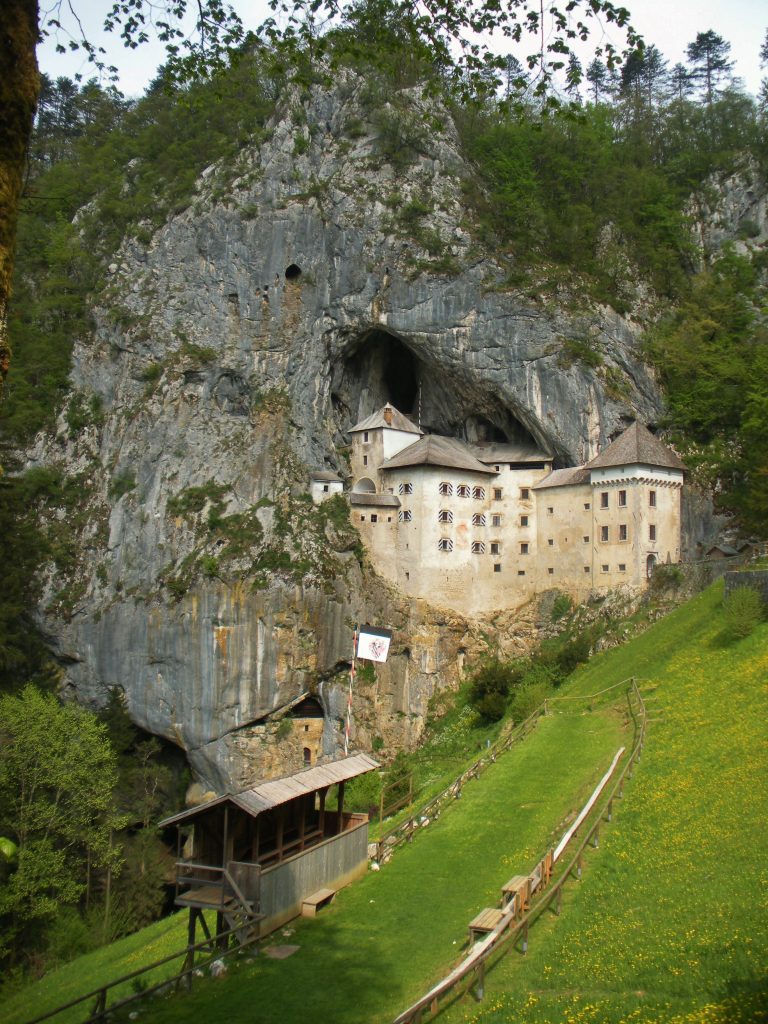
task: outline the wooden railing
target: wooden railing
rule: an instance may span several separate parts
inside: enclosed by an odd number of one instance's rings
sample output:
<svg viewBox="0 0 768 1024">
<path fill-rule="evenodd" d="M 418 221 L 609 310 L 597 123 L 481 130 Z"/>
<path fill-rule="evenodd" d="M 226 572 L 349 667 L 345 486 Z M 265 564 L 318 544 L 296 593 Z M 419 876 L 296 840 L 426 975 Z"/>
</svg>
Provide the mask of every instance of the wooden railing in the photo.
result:
<svg viewBox="0 0 768 1024">
<path fill-rule="evenodd" d="M 486 752 L 441 792 L 423 804 L 415 807 L 406 819 L 378 837 L 376 859 L 380 864 L 385 862 L 397 848 L 406 842 L 410 842 L 421 829 L 423 821 L 430 821 L 437 817 L 444 807 L 454 800 L 460 798 L 463 785 L 471 779 L 477 779 L 484 770 L 495 761 L 498 756 L 523 739 L 534 729 L 539 718 L 546 713 L 547 707 L 546 701 L 522 723 L 502 736 L 487 748 Z"/>
<path fill-rule="evenodd" d="M 527 951 L 530 926 L 555 902 L 555 913 L 560 914 L 563 888 L 571 876 L 581 877 L 584 850 L 589 843 L 597 847 L 602 820 L 612 821 L 613 800 L 622 797 L 625 778 L 630 777 L 635 763 L 640 759 L 645 739 L 646 709 L 635 679 L 631 678 L 627 693 L 630 714 L 634 724 L 634 740 L 633 747 L 620 772 L 608 789 L 624 750 L 620 750 L 583 809 L 556 848 L 547 853 L 528 876 L 531 897 L 535 894 L 534 885 L 539 894 L 528 912 L 520 916 L 517 901 L 513 900 L 503 909 L 501 919 L 485 938 L 474 944 L 462 962 L 428 992 L 395 1019 L 394 1024 L 420 1024 L 425 1013 L 437 1014 L 441 1000 L 464 982 L 469 987 L 474 984 L 477 997 L 483 997 L 485 972 L 519 940 L 521 952 Z M 550 885 L 548 864 L 554 864 L 577 836 L 586 821 L 586 825 L 581 839 L 573 850 L 571 859 Z M 599 811 L 593 813 L 599 803 Z"/>
</svg>

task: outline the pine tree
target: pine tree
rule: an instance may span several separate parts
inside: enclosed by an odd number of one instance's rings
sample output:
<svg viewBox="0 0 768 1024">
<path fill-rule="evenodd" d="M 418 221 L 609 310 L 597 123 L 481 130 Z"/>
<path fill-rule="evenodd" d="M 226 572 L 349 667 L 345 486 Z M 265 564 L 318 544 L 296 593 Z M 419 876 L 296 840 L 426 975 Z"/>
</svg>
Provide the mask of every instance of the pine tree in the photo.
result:
<svg viewBox="0 0 768 1024">
<path fill-rule="evenodd" d="M 732 45 L 711 29 L 702 33 L 698 33 L 695 40 L 689 44 L 686 50 L 687 57 L 693 66 L 690 73 L 692 79 L 703 91 L 707 105 L 711 106 L 716 94 L 718 85 L 724 78 L 729 77 L 734 64 L 728 58 Z"/>
<path fill-rule="evenodd" d="M 590 85 L 592 93 L 592 99 L 595 104 L 599 103 L 602 97 L 608 95 L 610 88 L 610 80 L 608 70 L 605 65 L 599 59 L 595 58 L 588 67 L 586 73 L 586 78 Z"/>
<path fill-rule="evenodd" d="M 681 63 L 676 63 L 671 71 L 668 80 L 670 97 L 671 99 L 680 101 L 688 99 L 694 93 L 694 87 L 689 70 Z"/>
</svg>

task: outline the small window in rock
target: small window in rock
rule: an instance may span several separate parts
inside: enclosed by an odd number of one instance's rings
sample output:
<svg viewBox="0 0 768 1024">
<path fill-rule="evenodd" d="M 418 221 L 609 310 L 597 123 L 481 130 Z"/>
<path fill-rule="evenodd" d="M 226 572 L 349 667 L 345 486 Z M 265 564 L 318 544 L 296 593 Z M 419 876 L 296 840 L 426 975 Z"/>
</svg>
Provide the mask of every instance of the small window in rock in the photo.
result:
<svg viewBox="0 0 768 1024">
<path fill-rule="evenodd" d="M 297 264 L 293 263 L 287 267 L 285 271 L 285 276 L 287 280 L 292 281 L 296 280 L 300 277 L 302 272 L 300 267 Z"/>
<path fill-rule="evenodd" d="M 303 750 L 303 760 L 305 765 L 311 765 L 311 752 L 310 748 L 304 747 Z"/>
</svg>

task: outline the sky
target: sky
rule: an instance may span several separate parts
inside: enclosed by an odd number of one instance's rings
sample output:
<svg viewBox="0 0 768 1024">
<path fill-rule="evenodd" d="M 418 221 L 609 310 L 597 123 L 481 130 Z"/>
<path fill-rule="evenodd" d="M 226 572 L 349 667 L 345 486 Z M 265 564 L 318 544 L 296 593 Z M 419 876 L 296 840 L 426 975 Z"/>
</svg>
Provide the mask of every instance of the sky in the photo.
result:
<svg viewBox="0 0 768 1024">
<path fill-rule="evenodd" d="M 735 61 L 734 73 L 741 78 L 747 91 L 756 96 L 762 76 L 768 76 L 768 68 L 760 71 L 759 50 L 768 28 L 768 6 L 765 0 L 622 0 L 631 12 L 633 24 L 649 43 L 655 44 L 672 66 L 678 62 L 685 63 L 685 48 L 699 32 L 713 30 L 731 43 L 731 59 Z M 164 59 L 163 46 L 154 40 L 133 50 L 124 49 L 118 38 L 100 32 L 104 10 L 111 5 L 111 0 L 70 0 L 89 37 L 108 48 L 107 63 L 114 63 L 120 70 L 119 88 L 128 97 L 140 95 Z M 80 53 L 55 54 L 55 39 L 48 37 L 37 50 L 40 69 L 52 77 L 83 75 L 85 80 L 93 76 L 93 69 Z M 235 0 L 234 5 L 240 12 L 249 27 L 254 27 L 270 13 L 265 0 Z M 45 0 L 41 0 L 41 15 L 48 9 Z M 587 64 L 591 58 L 591 53 L 581 59 Z M 66 46 L 67 39 L 65 34 L 60 41 Z M 46 0 L 56 3 L 61 7 L 61 0 Z M 612 41 L 621 43 L 620 35 Z"/>
</svg>

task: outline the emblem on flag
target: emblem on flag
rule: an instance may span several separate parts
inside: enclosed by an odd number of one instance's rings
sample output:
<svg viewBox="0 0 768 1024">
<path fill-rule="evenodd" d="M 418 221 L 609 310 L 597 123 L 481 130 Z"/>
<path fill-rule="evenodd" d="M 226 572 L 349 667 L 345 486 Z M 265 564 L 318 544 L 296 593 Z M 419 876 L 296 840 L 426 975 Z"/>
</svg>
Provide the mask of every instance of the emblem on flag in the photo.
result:
<svg viewBox="0 0 768 1024">
<path fill-rule="evenodd" d="M 357 658 L 381 663 L 386 662 L 392 637 L 392 631 L 367 625 L 362 625 L 359 630 L 357 646 Z"/>
</svg>

